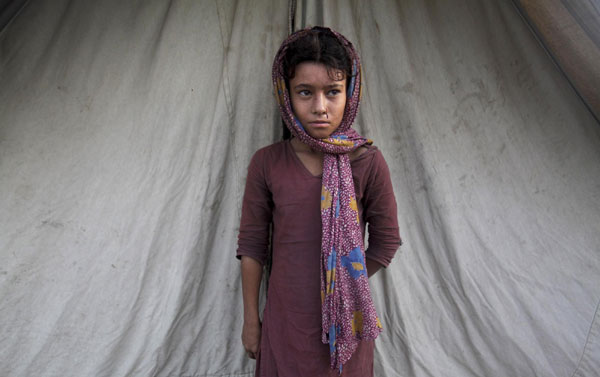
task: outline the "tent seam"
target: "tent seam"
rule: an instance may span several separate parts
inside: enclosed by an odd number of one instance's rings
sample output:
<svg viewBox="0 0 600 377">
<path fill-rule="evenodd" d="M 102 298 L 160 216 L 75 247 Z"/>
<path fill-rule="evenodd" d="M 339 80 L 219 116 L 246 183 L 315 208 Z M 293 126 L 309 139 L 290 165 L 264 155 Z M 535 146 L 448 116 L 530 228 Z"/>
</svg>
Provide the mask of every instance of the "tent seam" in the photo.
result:
<svg viewBox="0 0 600 377">
<path fill-rule="evenodd" d="M 0 32 L 0 36 L 4 34 L 5 31 L 28 5 L 29 5 L 31 1 L 29 0 L 25 0 L 18 10 L 14 12 L 14 13 L 6 23 L 1 27 Z"/>
<path fill-rule="evenodd" d="M 581 365 L 582 364 L 587 353 L 588 347 L 594 328 L 598 323 L 597 321 L 600 314 L 600 300 L 596 307 L 592 321 L 589 329 L 587 334 L 583 349 L 577 365 L 571 377 L 576 377 L 579 373 Z"/>
<path fill-rule="evenodd" d="M 544 40 L 542 35 L 535 24 L 530 18 L 527 13 L 520 4 L 518 0 L 511 0 L 521 18 L 542 48 L 558 70 L 568 83 L 571 88 L 595 120 L 600 124 L 600 120 L 596 114 L 575 85 L 575 84 L 563 69 L 554 54 Z"/>
<path fill-rule="evenodd" d="M 222 19 L 221 14 L 219 11 L 219 4 L 218 0 L 215 0 L 216 10 L 219 22 L 219 30 L 221 39 L 222 47 L 224 51 L 223 74 L 223 84 L 225 101 L 228 115 L 231 121 L 232 117 L 233 119 L 231 99 L 230 94 L 231 92 L 230 87 L 230 83 L 228 71 L 228 54 L 229 56 L 228 46 L 225 45 L 225 39 L 223 29 Z"/>
</svg>

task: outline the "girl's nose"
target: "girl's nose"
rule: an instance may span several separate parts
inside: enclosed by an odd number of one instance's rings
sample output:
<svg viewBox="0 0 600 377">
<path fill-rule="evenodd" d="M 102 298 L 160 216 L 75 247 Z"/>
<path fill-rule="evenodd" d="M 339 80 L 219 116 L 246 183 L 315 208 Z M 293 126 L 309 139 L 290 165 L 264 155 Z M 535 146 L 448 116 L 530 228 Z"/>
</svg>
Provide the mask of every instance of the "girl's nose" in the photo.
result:
<svg viewBox="0 0 600 377">
<path fill-rule="evenodd" d="M 314 96 L 313 111 L 316 114 L 325 114 L 326 112 L 326 101 L 323 94 L 318 94 Z"/>
</svg>

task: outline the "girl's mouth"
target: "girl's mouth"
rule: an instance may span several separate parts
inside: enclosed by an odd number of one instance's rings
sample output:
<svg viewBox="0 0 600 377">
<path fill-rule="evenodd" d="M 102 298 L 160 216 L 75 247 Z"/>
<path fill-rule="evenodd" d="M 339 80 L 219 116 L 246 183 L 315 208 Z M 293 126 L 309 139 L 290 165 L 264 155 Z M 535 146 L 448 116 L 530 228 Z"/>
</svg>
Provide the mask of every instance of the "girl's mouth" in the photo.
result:
<svg viewBox="0 0 600 377">
<path fill-rule="evenodd" d="M 323 121 L 317 121 L 313 122 L 309 122 L 310 125 L 314 127 L 320 128 L 324 128 L 329 126 L 330 124 L 329 122 Z"/>
</svg>

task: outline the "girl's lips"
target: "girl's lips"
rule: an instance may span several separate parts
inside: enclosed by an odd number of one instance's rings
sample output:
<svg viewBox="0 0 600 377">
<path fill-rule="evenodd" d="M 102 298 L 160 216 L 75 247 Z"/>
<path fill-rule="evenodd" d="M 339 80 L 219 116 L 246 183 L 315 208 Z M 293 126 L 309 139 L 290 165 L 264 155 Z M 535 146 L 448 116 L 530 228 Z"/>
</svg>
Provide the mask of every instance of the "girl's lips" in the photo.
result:
<svg viewBox="0 0 600 377">
<path fill-rule="evenodd" d="M 310 122 L 309 124 L 314 127 L 321 128 L 329 127 L 330 125 L 330 123 L 328 122 L 322 122 L 316 121 L 318 122 Z"/>
</svg>

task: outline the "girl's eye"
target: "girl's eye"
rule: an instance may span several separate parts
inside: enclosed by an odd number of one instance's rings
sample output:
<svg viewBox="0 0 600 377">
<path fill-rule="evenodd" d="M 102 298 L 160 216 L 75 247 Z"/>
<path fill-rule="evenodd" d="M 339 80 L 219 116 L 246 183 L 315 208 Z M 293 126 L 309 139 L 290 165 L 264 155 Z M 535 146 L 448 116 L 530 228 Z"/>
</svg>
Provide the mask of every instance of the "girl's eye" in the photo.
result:
<svg viewBox="0 0 600 377">
<path fill-rule="evenodd" d="M 333 89 L 328 92 L 328 94 L 331 96 L 335 96 L 339 94 L 340 94 L 340 90 L 336 89 Z"/>
<path fill-rule="evenodd" d="M 297 93 L 301 96 L 306 96 L 310 95 L 310 91 L 308 90 L 302 90 Z"/>
</svg>

